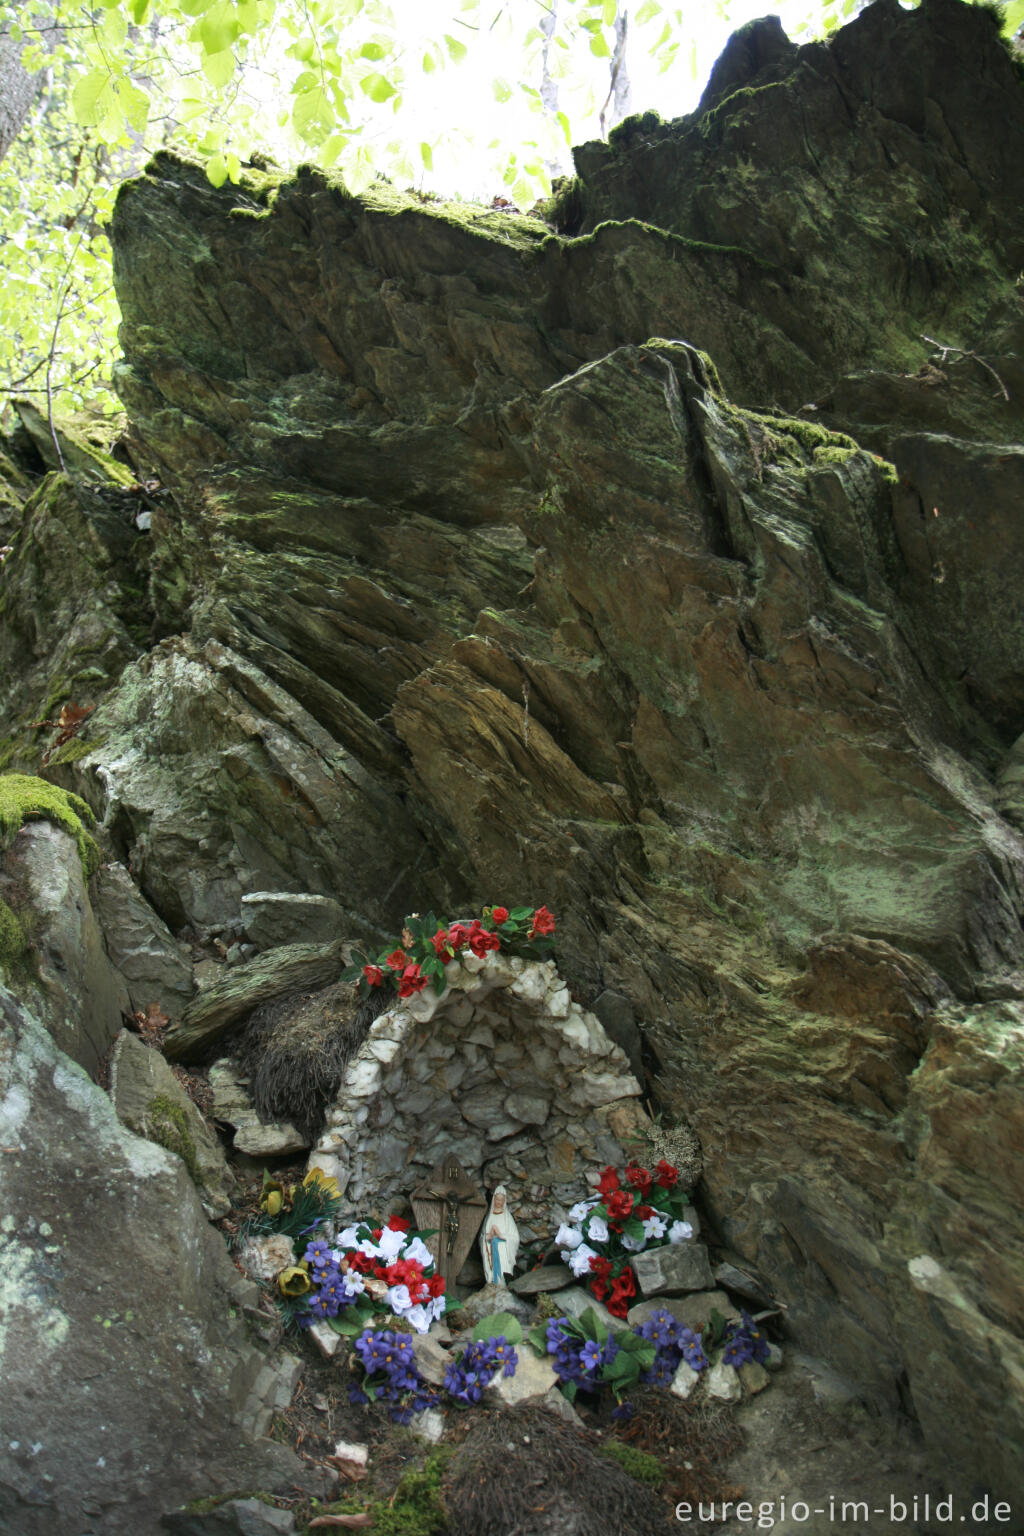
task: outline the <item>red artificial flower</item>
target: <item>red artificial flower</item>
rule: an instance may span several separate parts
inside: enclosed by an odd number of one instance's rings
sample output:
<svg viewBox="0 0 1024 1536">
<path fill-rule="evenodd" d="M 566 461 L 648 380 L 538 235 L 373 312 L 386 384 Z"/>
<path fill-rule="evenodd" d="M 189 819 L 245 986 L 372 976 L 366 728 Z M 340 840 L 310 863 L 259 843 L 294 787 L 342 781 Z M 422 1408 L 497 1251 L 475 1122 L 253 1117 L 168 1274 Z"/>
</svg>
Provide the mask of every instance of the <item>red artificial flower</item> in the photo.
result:
<svg viewBox="0 0 1024 1536">
<path fill-rule="evenodd" d="M 509 912 L 507 908 L 499 906 L 492 909 L 492 920 L 497 927 L 503 924 L 509 919 Z"/>
<path fill-rule="evenodd" d="M 619 1189 L 619 1180 L 617 1170 L 611 1166 L 607 1166 L 603 1172 L 597 1186 L 597 1191 L 602 1197 L 606 1197 L 612 1192 Z"/>
<path fill-rule="evenodd" d="M 595 1255 L 590 1258 L 589 1272 L 602 1278 L 606 1278 L 610 1276 L 612 1266 L 612 1262 L 609 1258 L 602 1256 Z"/>
<path fill-rule="evenodd" d="M 406 965 L 399 982 L 398 993 L 400 998 L 407 998 L 421 991 L 428 983 L 429 978 L 422 975 L 418 963 Z"/>
<path fill-rule="evenodd" d="M 529 937 L 548 936 L 555 932 L 555 918 L 545 906 L 540 906 L 533 914 Z"/>
<path fill-rule="evenodd" d="M 648 1204 L 642 1204 L 634 1207 L 633 1215 L 642 1220 L 646 1220 L 655 1214 L 655 1208 Z"/>
<path fill-rule="evenodd" d="M 469 946 L 473 954 L 479 958 L 484 958 L 487 952 L 500 950 L 501 944 L 498 935 L 478 926 L 470 935 Z"/>
<path fill-rule="evenodd" d="M 469 939 L 471 931 L 465 924 L 456 922 L 450 925 L 448 932 L 448 941 L 453 951 L 457 952 L 465 946 Z"/>
<path fill-rule="evenodd" d="M 353 1249 L 345 1254 L 345 1262 L 349 1271 L 364 1274 L 369 1272 L 376 1262 L 372 1256 Z"/>
<path fill-rule="evenodd" d="M 376 965 L 369 964 L 363 967 L 363 974 L 368 984 L 372 987 L 378 987 L 383 985 L 384 979 L 384 974 L 381 968 Z"/>
<path fill-rule="evenodd" d="M 603 1278 L 598 1277 L 590 1281 L 590 1288 L 595 1297 L 603 1303 L 609 1290 L 608 1282 Z"/>
<path fill-rule="evenodd" d="M 411 1225 L 410 1221 L 393 1213 L 389 1218 L 387 1224 L 387 1228 L 391 1230 L 405 1232 L 409 1231 Z"/>
<path fill-rule="evenodd" d="M 627 1181 L 644 1196 L 648 1195 L 652 1182 L 652 1175 L 648 1170 L 635 1164 L 629 1164 L 624 1171 Z"/>
<path fill-rule="evenodd" d="M 371 1234 L 374 1242 L 379 1243 L 381 1237 L 383 1232 L 383 1227 L 379 1227 L 372 1230 Z"/>
<path fill-rule="evenodd" d="M 624 1190 L 619 1189 L 612 1192 L 606 1196 L 605 1203 L 609 1217 L 618 1220 L 625 1219 L 630 1215 L 634 1202 L 634 1195 Z"/>
<path fill-rule="evenodd" d="M 436 1274 L 424 1278 L 424 1283 L 430 1297 L 434 1299 L 444 1294 L 445 1290 L 445 1280 L 440 1274 Z"/>
<path fill-rule="evenodd" d="M 655 1171 L 656 1181 L 660 1187 L 669 1190 L 675 1187 L 679 1178 L 678 1169 L 668 1164 L 663 1158 L 657 1165 Z"/>
<path fill-rule="evenodd" d="M 391 969 L 400 972 L 407 963 L 408 958 L 404 950 L 399 948 L 395 950 L 392 954 L 388 956 L 385 963 Z"/>
<path fill-rule="evenodd" d="M 446 965 L 450 962 L 452 955 L 449 945 L 449 938 L 445 929 L 441 928 L 431 937 L 431 943 L 437 956 L 441 959 L 442 963 Z"/>
<path fill-rule="evenodd" d="M 629 1309 L 629 1299 L 636 1295 L 635 1277 L 631 1268 L 626 1267 L 621 1274 L 612 1280 L 610 1297 L 607 1302 L 608 1311 L 618 1317 L 626 1317 Z"/>
</svg>

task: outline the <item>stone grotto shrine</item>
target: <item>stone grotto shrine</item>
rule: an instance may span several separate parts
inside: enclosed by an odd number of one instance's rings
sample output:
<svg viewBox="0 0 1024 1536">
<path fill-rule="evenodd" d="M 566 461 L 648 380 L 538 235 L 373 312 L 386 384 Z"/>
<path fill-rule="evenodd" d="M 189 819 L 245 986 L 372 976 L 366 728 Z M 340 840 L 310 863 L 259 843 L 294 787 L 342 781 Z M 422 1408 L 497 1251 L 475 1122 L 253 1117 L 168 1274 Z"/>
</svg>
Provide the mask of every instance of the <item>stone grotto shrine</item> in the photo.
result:
<svg viewBox="0 0 1024 1536">
<path fill-rule="evenodd" d="M 599 1020 L 573 1000 L 553 961 L 539 963 L 492 953 L 482 960 L 468 953 L 447 968 L 445 993 L 426 990 L 379 1015 L 347 1069 L 309 1164 L 336 1178 L 350 1212 L 406 1194 L 443 1156 L 452 1155 L 486 1188 L 507 1184 L 523 1237 L 541 1236 L 555 1206 L 573 1204 L 587 1189 L 587 1174 L 624 1161 L 624 1148 L 649 1122 L 640 1102 L 641 1089 L 621 1048 L 611 1040 Z"/>
</svg>

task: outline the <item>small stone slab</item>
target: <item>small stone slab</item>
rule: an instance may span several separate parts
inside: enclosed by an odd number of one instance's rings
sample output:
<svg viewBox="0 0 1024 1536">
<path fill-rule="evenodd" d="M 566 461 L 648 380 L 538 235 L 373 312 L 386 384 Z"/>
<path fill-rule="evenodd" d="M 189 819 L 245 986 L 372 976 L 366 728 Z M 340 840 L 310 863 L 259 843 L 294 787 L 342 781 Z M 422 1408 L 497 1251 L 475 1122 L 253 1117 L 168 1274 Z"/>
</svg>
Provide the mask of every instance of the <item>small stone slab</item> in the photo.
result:
<svg viewBox="0 0 1024 1536">
<path fill-rule="evenodd" d="M 307 1330 L 308 1335 L 324 1357 L 328 1359 L 332 1358 L 338 1353 L 343 1341 L 343 1336 L 339 1334 L 324 1321 L 316 1321 Z"/>
<path fill-rule="evenodd" d="M 739 1368 L 739 1376 L 745 1394 L 749 1396 L 755 1395 L 764 1390 L 769 1384 L 770 1379 L 767 1371 L 761 1363 L 752 1360 Z"/>
<path fill-rule="evenodd" d="M 261 1499 L 230 1499 L 210 1510 L 192 1513 L 183 1510 L 166 1514 L 161 1519 L 161 1527 L 175 1536 L 292 1536 L 296 1529 L 292 1512 L 265 1504 Z"/>
<path fill-rule="evenodd" d="M 679 1399 L 688 1400 L 694 1395 L 700 1383 L 701 1373 L 693 1370 L 691 1366 L 684 1360 L 680 1364 L 670 1385 L 669 1391 Z"/>
<path fill-rule="evenodd" d="M 533 1295 L 565 1288 L 569 1272 L 563 1264 L 538 1266 L 512 1281 L 509 1288 L 519 1296 Z"/>
<path fill-rule="evenodd" d="M 209 1070 L 209 1081 L 213 1096 L 213 1117 L 235 1128 L 234 1147 L 237 1151 L 255 1157 L 275 1156 L 306 1149 L 310 1141 L 290 1122 L 262 1122 L 252 1104 L 246 1080 L 239 1075 L 233 1065 L 225 1059 L 214 1063 Z"/>
<path fill-rule="evenodd" d="M 164 1042 L 164 1053 L 172 1062 L 201 1059 L 237 1023 L 256 1007 L 285 993 L 324 986 L 337 979 L 344 966 L 340 940 L 330 945 L 298 944 L 284 946 L 268 951 L 248 962 L 225 970 L 223 978 L 202 991 L 184 1011 L 180 1025 L 168 1032 Z"/>
<path fill-rule="evenodd" d="M 598 1320 L 610 1328 L 623 1328 L 623 1321 L 613 1316 L 604 1304 L 582 1287 L 573 1286 L 561 1291 L 550 1293 L 550 1301 L 559 1308 L 561 1314 L 577 1319 L 588 1309 L 592 1309 Z"/>
<path fill-rule="evenodd" d="M 679 1323 L 698 1334 L 710 1319 L 712 1310 L 716 1310 L 728 1321 L 741 1321 L 741 1315 L 725 1293 L 717 1290 L 696 1292 L 682 1297 L 666 1297 L 662 1299 L 641 1302 L 630 1308 L 626 1318 L 631 1327 L 647 1321 L 657 1310 L 667 1311 Z"/>
<path fill-rule="evenodd" d="M 411 1337 L 412 1347 L 420 1374 L 426 1381 L 436 1386 L 440 1386 L 444 1383 L 445 1374 L 452 1361 L 452 1355 L 436 1338 L 426 1335 L 414 1333 Z"/>
<path fill-rule="evenodd" d="M 490 1283 L 467 1298 L 456 1316 L 468 1323 L 475 1324 L 487 1317 L 502 1313 L 508 1313 L 524 1322 L 532 1317 L 533 1307 L 503 1285 Z"/>
<path fill-rule="evenodd" d="M 732 1403 L 742 1399 L 743 1391 L 738 1372 L 733 1366 L 721 1362 L 706 1373 L 708 1395 L 717 1400 Z"/>
<path fill-rule="evenodd" d="M 255 892 L 241 896 L 242 923 L 250 940 L 262 950 L 297 944 L 319 943 L 329 945 L 337 939 L 342 929 L 345 915 L 339 903 L 330 897 L 309 893 Z"/>
<path fill-rule="evenodd" d="M 445 1429 L 445 1418 L 440 1410 L 432 1408 L 413 1415 L 408 1425 L 409 1430 L 419 1438 L 429 1444 L 436 1444 L 442 1439 Z"/>
<path fill-rule="evenodd" d="M 517 1346 L 518 1365 L 514 1376 L 506 1377 L 500 1373 L 493 1378 L 483 1394 L 483 1402 L 490 1406 L 503 1406 L 510 1407 L 536 1399 L 545 1399 L 550 1391 L 557 1388 L 557 1375 L 549 1357 L 539 1357 L 527 1343 Z"/>
<path fill-rule="evenodd" d="M 631 1261 L 639 1285 L 645 1296 L 665 1294 L 681 1294 L 712 1289 L 714 1281 L 705 1244 L 692 1241 L 671 1245 L 634 1255 Z"/>
<path fill-rule="evenodd" d="M 721 1263 L 714 1269 L 714 1278 L 717 1285 L 723 1287 L 744 1300 L 762 1308 L 772 1307 L 774 1304 L 770 1293 L 757 1277 L 728 1263 Z"/>
</svg>

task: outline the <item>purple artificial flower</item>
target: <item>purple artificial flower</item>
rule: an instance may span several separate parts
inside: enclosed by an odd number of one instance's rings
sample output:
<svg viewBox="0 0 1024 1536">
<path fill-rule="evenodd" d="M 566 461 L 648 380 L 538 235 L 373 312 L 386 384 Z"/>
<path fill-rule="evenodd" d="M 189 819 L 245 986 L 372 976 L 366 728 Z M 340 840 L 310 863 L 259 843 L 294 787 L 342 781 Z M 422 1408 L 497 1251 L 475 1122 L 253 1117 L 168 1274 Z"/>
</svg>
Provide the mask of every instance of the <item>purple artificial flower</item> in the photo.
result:
<svg viewBox="0 0 1024 1536">
<path fill-rule="evenodd" d="M 588 1373 L 595 1372 L 603 1362 L 603 1355 L 602 1346 L 594 1340 L 588 1340 L 584 1344 L 579 1357 L 583 1370 Z"/>
<path fill-rule="evenodd" d="M 333 1256 L 330 1248 L 326 1241 L 319 1239 L 308 1244 L 303 1256 L 304 1260 L 317 1268 L 323 1268 L 334 1264 Z"/>
</svg>

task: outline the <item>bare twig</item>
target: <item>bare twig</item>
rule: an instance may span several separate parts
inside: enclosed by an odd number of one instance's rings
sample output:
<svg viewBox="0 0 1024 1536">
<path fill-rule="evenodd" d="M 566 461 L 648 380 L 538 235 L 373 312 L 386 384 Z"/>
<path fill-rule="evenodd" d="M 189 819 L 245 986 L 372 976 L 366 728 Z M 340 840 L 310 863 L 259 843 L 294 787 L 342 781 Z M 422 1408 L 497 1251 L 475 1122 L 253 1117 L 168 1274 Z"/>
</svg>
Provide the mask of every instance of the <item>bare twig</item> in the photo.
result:
<svg viewBox="0 0 1024 1536">
<path fill-rule="evenodd" d="M 1007 387 L 991 364 L 974 351 L 949 344 L 945 344 L 923 333 L 920 339 L 939 349 L 939 362 L 943 364 L 955 363 L 958 359 L 971 359 L 988 371 L 995 380 L 1004 399 L 1009 403 L 1010 395 Z"/>
</svg>

